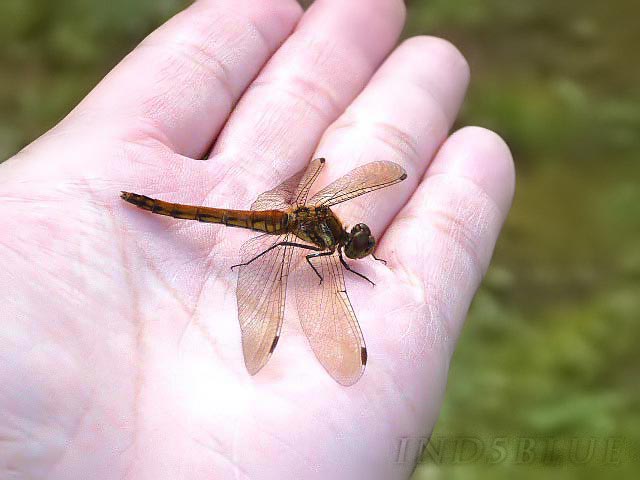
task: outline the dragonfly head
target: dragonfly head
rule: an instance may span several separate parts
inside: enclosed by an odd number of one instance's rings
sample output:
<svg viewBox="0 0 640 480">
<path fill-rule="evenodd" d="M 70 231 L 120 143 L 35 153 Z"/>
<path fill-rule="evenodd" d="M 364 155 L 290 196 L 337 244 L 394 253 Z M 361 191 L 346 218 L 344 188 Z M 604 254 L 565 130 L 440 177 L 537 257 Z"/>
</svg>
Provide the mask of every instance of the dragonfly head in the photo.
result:
<svg viewBox="0 0 640 480">
<path fill-rule="evenodd" d="M 375 248 L 376 242 L 369 228 L 366 224 L 360 223 L 353 227 L 351 231 L 347 233 L 347 239 L 344 248 L 344 252 L 348 258 L 355 259 L 361 259 L 371 254 Z"/>
</svg>

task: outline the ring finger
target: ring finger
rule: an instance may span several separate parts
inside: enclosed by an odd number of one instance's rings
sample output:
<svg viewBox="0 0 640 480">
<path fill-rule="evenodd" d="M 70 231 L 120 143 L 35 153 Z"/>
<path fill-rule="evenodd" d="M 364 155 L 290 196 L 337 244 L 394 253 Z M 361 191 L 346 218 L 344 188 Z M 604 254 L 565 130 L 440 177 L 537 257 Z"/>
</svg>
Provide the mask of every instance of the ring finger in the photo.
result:
<svg viewBox="0 0 640 480">
<path fill-rule="evenodd" d="M 411 195 L 439 146 L 444 142 L 455 119 L 465 94 L 469 79 L 468 65 L 460 52 L 447 41 L 432 37 L 417 37 L 406 41 L 388 58 L 364 90 L 346 111 L 328 130 L 319 145 L 316 155 L 328 159 L 324 175 L 317 183 L 320 187 L 359 165 L 378 160 L 390 160 L 402 165 L 408 173 L 408 179 L 393 188 L 393 200 L 381 193 L 352 200 L 342 207 L 345 218 L 354 222 L 366 221 L 376 236 L 380 234 Z"/>
</svg>

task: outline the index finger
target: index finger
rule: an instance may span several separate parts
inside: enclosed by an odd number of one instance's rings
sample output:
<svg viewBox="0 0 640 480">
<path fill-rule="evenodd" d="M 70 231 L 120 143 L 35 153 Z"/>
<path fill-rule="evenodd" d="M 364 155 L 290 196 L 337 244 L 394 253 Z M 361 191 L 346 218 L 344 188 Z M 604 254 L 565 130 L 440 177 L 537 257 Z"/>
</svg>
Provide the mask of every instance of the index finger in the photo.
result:
<svg viewBox="0 0 640 480">
<path fill-rule="evenodd" d="M 108 75 L 64 122 L 72 122 L 108 125 L 118 129 L 124 127 L 125 135 L 153 138 L 165 144 L 181 155 L 199 157 L 204 154 L 225 122 L 234 104 L 265 63 L 293 29 L 301 14 L 301 8 L 295 0 L 272 0 L 268 2 L 247 0 L 198 0 L 151 34 Z"/>
</svg>

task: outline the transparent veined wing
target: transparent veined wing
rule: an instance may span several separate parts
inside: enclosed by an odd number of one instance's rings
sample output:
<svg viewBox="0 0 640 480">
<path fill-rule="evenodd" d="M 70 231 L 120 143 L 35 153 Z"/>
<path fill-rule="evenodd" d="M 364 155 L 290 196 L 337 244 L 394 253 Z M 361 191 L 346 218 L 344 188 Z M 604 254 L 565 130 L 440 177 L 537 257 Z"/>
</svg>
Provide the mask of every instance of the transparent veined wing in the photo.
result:
<svg viewBox="0 0 640 480">
<path fill-rule="evenodd" d="M 378 189 L 387 187 L 403 180 L 407 177 L 405 170 L 399 165 L 395 163 L 387 161 L 378 161 L 366 164 L 356 168 L 316 193 L 308 202 L 309 205 L 320 206 L 332 206 Z"/>
<path fill-rule="evenodd" d="M 242 336 L 243 353 L 247 370 L 252 375 L 258 372 L 266 363 L 273 352 L 278 341 L 284 313 L 287 283 L 292 252 L 292 247 L 276 245 L 282 241 L 291 241 L 291 235 L 276 236 L 265 234 L 248 240 L 241 248 L 241 263 L 252 262 L 239 267 L 237 290 L 237 299 L 238 313 Z"/>
<path fill-rule="evenodd" d="M 324 158 L 319 158 L 311 161 L 308 166 L 298 172 L 274 188 L 259 195 L 251 206 L 251 210 L 285 210 L 292 206 L 299 206 L 305 204 L 309 190 L 311 186 L 319 174 L 325 162 Z"/>
<path fill-rule="evenodd" d="M 293 203 L 296 206 L 302 206 L 306 204 L 308 193 L 311 187 L 319 175 L 325 163 L 325 158 L 318 158 L 311 161 L 300 181 L 295 193 Z"/>
<path fill-rule="evenodd" d="M 303 257 L 295 272 L 296 303 L 302 327 L 316 357 L 331 376 L 339 383 L 346 386 L 356 383 L 363 373 L 367 359 L 367 352 L 362 334 L 345 288 L 342 266 L 336 253 L 328 255 L 316 257 L 310 259 L 323 279 L 321 284 L 318 277 Z"/>
</svg>

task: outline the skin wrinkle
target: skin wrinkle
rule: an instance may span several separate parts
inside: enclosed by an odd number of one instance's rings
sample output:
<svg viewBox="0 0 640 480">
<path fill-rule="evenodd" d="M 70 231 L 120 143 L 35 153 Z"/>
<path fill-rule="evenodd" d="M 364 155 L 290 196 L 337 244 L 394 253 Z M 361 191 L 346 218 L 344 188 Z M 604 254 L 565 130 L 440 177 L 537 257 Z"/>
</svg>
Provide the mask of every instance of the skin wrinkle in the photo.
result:
<svg viewBox="0 0 640 480">
<path fill-rule="evenodd" d="M 397 372 L 392 369 L 392 367 L 383 364 L 380 370 L 391 384 L 393 387 L 396 397 L 392 400 L 396 404 L 398 397 L 402 402 L 406 410 L 416 417 L 418 409 L 415 401 L 411 399 L 407 393 L 405 393 L 405 386 L 401 384 L 398 380 Z"/>
<path fill-rule="evenodd" d="M 184 75 L 188 76 L 179 84 L 183 85 L 178 88 L 178 92 L 182 93 L 180 101 L 184 102 L 185 98 L 190 98 L 195 93 L 200 93 L 198 89 L 194 91 L 186 85 L 198 84 L 202 86 L 209 83 L 216 84 L 215 90 L 221 93 L 216 98 L 218 104 L 224 104 L 223 111 L 227 115 L 231 110 L 235 93 L 231 86 L 226 67 L 213 57 L 209 61 L 218 66 L 206 65 L 203 61 L 198 59 L 196 51 L 200 51 L 197 46 L 188 47 L 189 43 L 184 43 L 181 49 L 175 47 L 179 53 L 179 58 L 172 57 L 162 71 L 166 76 L 158 81 L 159 85 L 167 85 L 167 89 L 151 97 L 145 104 L 145 113 L 153 118 L 159 113 L 165 116 L 169 106 L 174 114 L 179 108 L 165 99 L 176 97 L 176 89 L 169 87 Z M 195 66 L 200 65 L 200 68 L 184 68 L 184 60 Z M 199 97 L 193 97 L 192 103 L 195 107 Z M 174 121 L 179 121 L 179 118 L 174 118 Z"/>
<path fill-rule="evenodd" d="M 68 440 L 66 444 L 66 448 L 62 449 L 58 459 L 52 463 L 51 467 L 47 473 L 49 473 L 55 469 L 57 465 L 62 463 L 65 458 L 69 453 L 73 446 L 74 440 L 76 440 L 80 432 L 83 422 L 92 408 L 95 397 L 95 385 L 90 382 L 92 386 L 89 396 L 83 407 L 77 420 L 68 434 Z"/>
<path fill-rule="evenodd" d="M 121 140 L 127 144 L 138 146 L 145 148 L 155 149 L 159 146 L 170 149 L 172 152 L 176 152 L 176 147 L 165 132 L 164 129 L 153 116 L 140 115 L 135 117 L 134 126 L 126 128 L 122 135 L 120 136 Z M 136 163 L 156 167 L 157 165 L 150 162 L 146 163 L 141 159 L 136 159 Z"/>
<path fill-rule="evenodd" d="M 373 127 L 374 135 L 386 145 L 396 154 L 403 164 L 408 163 L 412 165 L 419 165 L 424 158 L 431 158 L 439 146 L 441 142 L 445 140 L 447 133 L 447 128 L 437 128 L 443 131 L 435 136 L 440 140 L 434 143 L 429 152 L 420 153 L 418 146 L 420 142 L 415 135 L 407 135 L 408 138 L 404 138 L 406 133 L 402 130 L 389 132 L 389 129 L 379 128 Z M 431 121 L 431 125 L 437 125 L 448 126 L 451 122 L 443 107 L 431 91 L 427 91 L 427 98 L 431 99 L 430 103 L 434 104 L 435 109 L 429 109 L 432 117 L 435 115 L 436 119 Z M 333 131 L 351 127 L 355 130 L 358 128 L 357 120 L 343 120 L 341 119 L 329 129 Z M 428 83 L 409 82 L 411 85 L 415 85 L 421 95 L 428 86 Z M 362 204 L 359 200 L 355 200 L 351 203 L 350 208 L 357 208 Z M 366 202 L 362 212 L 366 214 L 370 214 L 373 212 L 367 210 L 371 202 Z M 408 152 L 405 146 L 412 147 Z M 360 128 L 365 129 L 368 125 L 363 122 L 362 124 L 367 126 Z M 415 160 L 407 162 L 407 158 Z M 348 109 L 346 118 L 350 113 Z M 423 43 L 423 39 L 418 39 Z M 378 84 L 382 81 L 378 79 Z"/>
<path fill-rule="evenodd" d="M 328 134 L 333 134 L 337 132 L 344 131 L 350 135 L 354 135 L 354 132 L 362 131 L 369 133 L 397 154 L 398 159 L 401 159 L 403 163 L 408 163 L 412 165 L 418 165 L 422 158 L 416 141 L 413 136 L 401 128 L 386 122 L 376 120 L 372 121 L 359 119 L 354 114 L 351 119 L 347 109 L 347 116 L 339 120 L 328 129 Z"/>
<path fill-rule="evenodd" d="M 192 308 L 189 307 L 187 300 L 183 299 L 179 293 L 161 273 L 160 268 L 156 267 L 154 262 L 145 254 L 143 250 L 138 249 L 137 255 L 139 256 L 154 275 L 156 279 L 164 288 L 176 302 L 180 307 L 185 315 L 188 319 L 185 325 L 184 333 L 189 323 L 193 318 L 197 309 L 197 303 L 199 300 L 206 283 L 211 274 L 207 275 L 207 279 L 202 282 L 197 298 L 196 302 Z M 125 231 L 124 225 L 121 231 Z M 209 258 L 211 254 L 207 254 L 207 258 Z M 135 245 L 135 240 L 131 243 Z M 209 267 L 207 270 L 212 271 Z"/>
<path fill-rule="evenodd" d="M 188 196 L 192 192 L 208 188 L 209 178 L 199 184 L 195 183 L 186 172 L 184 174 L 181 169 L 176 172 L 174 166 L 170 164 L 166 166 L 155 163 L 146 163 L 135 159 L 136 168 L 141 166 L 140 171 L 141 175 L 146 178 L 144 185 L 144 191 L 156 196 L 164 198 L 174 198 L 184 203 L 185 192 Z M 128 186 L 137 187 L 141 181 L 134 184 L 122 185 L 118 183 L 110 182 L 106 190 L 112 192 Z M 156 219 L 159 225 L 172 225 L 175 223 L 166 221 L 168 219 Z"/>
<path fill-rule="evenodd" d="M 191 310 L 187 306 L 187 302 L 178 295 L 176 291 L 163 278 L 160 272 L 155 268 L 154 263 L 143 251 L 139 251 L 139 255 L 144 259 L 146 266 L 153 270 L 156 276 L 163 284 L 166 289 L 171 292 L 173 297 L 182 305 L 184 311 L 187 313 Z M 209 257 L 216 256 L 214 253 L 223 241 L 220 237 L 223 238 L 230 233 L 216 228 L 211 230 L 211 236 L 208 242 L 210 249 L 207 255 Z M 193 227 L 186 223 L 171 219 L 155 219 L 158 225 L 165 224 L 168 231 L 180 231 Z M 197 198 L 193 200 L 182 200 L 179 196 L 176 200 L 182 202 L 188 202 L 203 205 L 207 205 L 206 199 L 216 188 L 219 183 L 214 177 L 206 182 L 212 184 L 206 187 L 206 192 L 202 196 L 202 200 Z M 160 197 L 173 196 L 178 191 L 159 191 L 157 186 L 148 188 L 154 195 Z M 224 175 L 218 169 L 217 175 L 219 178 Z M 160 167 L 154 164 L 154 168 Z"/>
<path fill-rule="evenodd" d="M 443 139 L 438 144 L 442 143 L 445 139 L 449 129 L 451 128 L 455 120 L 451 115 L 447 113 L 442 103 L 434 93 L 426 85 L 422 85 L 419 87 L 422 97 L 428 99 L 431 106 L 430 110 L 431 123 L 434 125 L 442 125 L 446 127 L 441 137 Z"/>
<path fill-rule="evenodd" d="M 382 121 L 377 121 L 373 123 L 374 129 L 373 135 L 385 145 L 398 153 L 398 158 L 402 158 L 406 162 L 417 166 L 421 157 L 419 153 L 419 149 L 417 141 L 409 134 L 401 128 Z"/>
<path fill-rule="evenodd" d="M 451 337 L 448 331 L 451 315 L 447 308 L 440 288 L 425 280 L 420 282 L 423 286 L 419 287 L 405 286 L 409 290 L 413 290 L 414 294 L 410 296 L 416 298 L 416 302 L 408 302 L 400 310 L 408 310 L 414 313 L 407 314 L 408 320 L 404 331 L 399 332 L 400 338 L 404 339 L 404 347 L 399 357 L 406 358 L 411 364 L 419 364 L 427 349 L 433 349 L 447 343 Z"/>
<path fill-rule="evenodd" d="M 478 246 L 480 239 L 484 238 L 484 228 L 474 231 L 469 229 L 463 216 L 449 213 L 445 204 L 437 209 L 430 209 L 423 211 L 418 215 L 414 213 L 400 213 L 394 222 L 406 222 L 411 223 L 412 218 L 416 219 L 423 216 L 426 211 L 439 217 L 443 222 L 433 224 L 437 229 L 461 247 L 464 252 L 471 258 L 477 272 L 476 276 L 481 279 L 486 271 L 490 258 L 487 258 L 485 262 L 481 262 Z M 468 209 L 468 204 L 460 206 L 463 210 L 478 211 L 476 215 L 478 225 L 489 224 L 488 220 L 483 222 L 480 218 L 505 218 L 495 202 L 482 187 L 467 177 L 442 172 L 427 175 L 426 179 L 425 188 L 428 188 L 428 182 L 437 182 L 440 178 L 454 182 L 459 182 L 473 187 L 476 193 L 467 193 L 467 200 L 475 199 L 470 203 L 480 207 Z"/>
<path fill-rule="evenodd" d="M 162 29 L 146 38 L 135 53 L 138 58 L 145 49 L 159 49 L 161 59 L 166 59 L 161 69 L 164 77 L 155 83 L 161 90 L 146 101 L 143 107 L 146 116 L 156 117 L 166 131 L 174 130 L 185 114 L 181 105 L 192 100 L 195 107 L 205 92 L 215 90 L 219 93 L 210 100 L 217 105 L 216 117 L 222 107 L 221 117 L 227 117 L 245 86 L 239 75 L 246 76 L 239 67 L 240 61 L 248 54 L 263 56 L 274 50 L 285 37 L 282 33 L 267 35 L 262 26 L 267 18 L 280 24 L 280 29 L 292 30 L 295 22 L 289 21 L 292 12 L 288 8 L 266 9 L 248 4 L 245 14 L 237 13 L 235 9 L 228 8 L 223 10 L 203 7 L 201 17 L 188 27 L 184 12 L 172 20 L 175 39 L 170 36 L 170 29 Z M 234 34 L 220 37 L 219 28 L 212 26 L 227 23 Z M 207 149 L 193 156 L 201 159 L 209 149 Z M 204 88 L 211 82 L 215 83 L 215 89 Z M 176 92 L 175 84 L 184 92 L 183 96 Z M 173 140 L 177 143 L 184 143 L 179 136 Z M 167 98 L 180 102 L 174 105 Z M 195 90 L 188 85 L 200 85 Z M 171 54 L 167 60 L 167 47 Z M 218 134 L 212 131 L 212 139 Z M 182 81 L 175 81 L 186 76 Z M 222 127 L 222 121 L 217 130 Z"/>
<path fill-rule="evenodd" d="M 192 308 L 187 305 L 187 301 L 182 299 L 178 293 L 164 278 L 161 273 L 159 268 L 156 268 L 153 261 L 145 255 L 143 251 L 138 251 L 139 255 L 143 258 L 145 263 L 155 274 L 155 276 L 182 308 L 188 319 L 178 338 L 177 346 L 179 347 L 188 328 L 191 323 L 198 327 L 205 339 L 216 352 L 217 350 L 216 343 L 211 335 L 197 319 L 197 313 L 206 284 L 212 277 L 212 265 L 211 256 L 216 257 L 213 253 L 219 246 L 222 241 L 215 239 L 211 244 L 211 251 L 201 258 L 207 258 L 208 267 L 206 269 L 209 273 L 205 276 L 205 280 L 202 282 Z M 169 229 L 175 226 L 177 232 L 188 227 L 187 225 L 175 220 L 169 219 L 167 221 Z M 226 235 L 229 233 L 220 229 L 216 229 L 220 231 L 215 236 Z M 193 258 L 187 262 L 195 262 L 198 258 Z M 156 194 L 162 196 L 162 193 Z M 205 204 L 204 201 L 200 204 Z"/>
<path fill-rule="evenodd" d="M 206 327 L 207 326 L 200 321 L 199 309 L 202 301 L 202 297 L 205 291 L 205 287 L 210 278 L 207 278 L 202 284 L 202 286 L 198 294 L 193 311 L 189 321 L 187 321 L 184 328 L 180 334 L 177 345 L 179 349 L 190 324 L 193 324 L 200 332 L 205 340 L 211 347 L 212 351 L 222 356 L 219 347 L 219 342 L 217 342 Z M 213 279 L 217 281 L 217 278 Z"/>
<path fill-rule="evenodd" d="M 290 55 L 305 55 L 314 54 L 313 63 L 317 65 L 331 65 L 330 71 L 321 73 L 334 74 L 329 76 L 339 86 L 339 78 L 351 78 L 365 72 L 373 72 L 377 67 L 382 59 L 376 51 L 373 55 L 370 48 L 372 43 L 361 43 L 357 41 L 349 41 L 346 45 L 352 49 L 348 52 L 344 47 L 344 38 L 351 33 L 345 30 L 347 26 L 344 22 L 345 13 L 341 13 L 334 19 L 327 21 L 329 32 L 322 32 L 313 36 L 308 34 L 309 28 L 298 30 L 305 35 L 305 42 L 301 45 L 296 45 L 298 51 L 292 52 L 284 52 Z M 379 34 L 390 38 L 382 40 L 376 38 L 376 42 L 392 45 L 400 32 L 398 28 L 389 29 L 389 24 L 400 25 L 401 22 L 386 22 Z M 358 31 L 364 27 L 361 22 L 362 12 L 352 16 L 352 22 L 348 26 L 353 31 Z M 377 16 L 382 16 L 385 12 L 379 11 L 371 4 L 366 15 L 370 17 L 372 13 L 378 11 Z M 344 32 L 337 41 L 336 26 Z M 320 11 L 328 6 L 319 4 L 316 9 Z M 306 19 L 303 17 L 302 27 L 307 27 Z M 320 13 L 313 18 L 318 22 L 318 17 L 324 14 Z M 375 19 L 369 28 L 375 28 Z M 364 80 L 371 75 L 367 73 Z M 347 8 L 353 8 L 351 3 Z"/>
<path fill-rule="evenodd" d="M 420 302 L 432 308 L 436 305 L 437 316 L 441 317 L 438 323 L 444 326 L 447 338 L 450 337 L 452 317 L 443 312 L 449 311 L 442 306 L 458 304 L 456 298 L 451 298 L 452 293 L 449 285 L 458 282 L 452 278 L 452 274 L 460 269 L 457 265 L 460 253 L 464 252 L 471 260 L 463 263 L 467 265 L 474 264 L 473 282 L 476 286 L 480 283 L 484 266 L 479 263 L 479 258 L 475 246 L 468 251 L 467 243 L 475 245 L 477 241 L 476 238 L 483 238 L 484 234 L 477 231 L 465 231 L 469 228 L 460 219 L 460 212 L 464 212 L 464 206 L 457 215 L 444 213 L 446 224 L 436 222 L 432 225 L 442 235 L 459 245 L 459 252 L 449 253 L 443 258 L 448 258 L 449 266 L 445 265 L 425 277 L 423 281 L 416 282 L 410 272 L 412 268 L 401 264 L 396 272 L 401 273 L 406 277 L 402 280 L 408 285 L 421 284 L 419 291 L 426 297 Z M 393 229 L 407 230 L 402 228 L 402 224 L 413 225 L 425 216 L 425 212 L 421 211 L 419 215 L 412 213 L 401 213 L 395 222 Z M 476 214 L 479 223 L 485 223 L 482 219 L 491 217 L 491 209 L 488 214 L 481 206 L 480 213 Z M 430 216 L 441 215 L 436 212 L 447 212 L 444 205 L 436 209 L 429 209 Z M 466 230 L 462 233 L 458 232 L 461 228 Z M 442 244 L 443 248 L 448 241 Z"/>
<path fill-rule="evenodd" d="M 275 75 L 269 72 L 275 68 L 268 65 L 265 70 L 250 86 L 247 93 L 255 89 L 268 89 L 272 86 L 276 86 L 316 110 L 320 114 L 322 119 L 330 121 L 337 117 L 345 108 L 339 94 L 335 90 L 341 83 L 332 78 L 336 71 L 336 65 L 341 63 L 338 55 L 340 51 L 337 45 L 324 38 L 303 41 L 291 46 L 285 45 L 278 54 L 282 55 L 286 50 L 290 54 L 297 52 L 304 52 L 308 58 L 310 52 L 313 56 L 305 60 L 305 65 L 298 65 L 287 75 Z M 317 79 L 326 77 L 334 87 L 332 88 Z M 353 77 L 343 72 L 339 75 L 345 78 Z M 326 111 L 322 109 L 323 104 L 329 107 Z M 289 88 L 284 85 L 288 83 L 292 84 Z M 308 75 L 313 71 L 315 75 Z"/>
<path fill-rule="evenodd" d="M 206 200 L 213 196 L 215 190 L 220 190 L 220 193 L 216 192 L 216 197 L 224 198 L 226 192 L 219 187 L 233 186 L 233 194 L 231 198 L 239 200 L 230 205 L 215 205 L 221 208 L 234 208 L 236 204 L 240 209 L 249 209 L 251 204 L 259 195 L 265 191 L 275 187 L 274 183 L 278 184 L 296 172 L 291 171 L 289 174 L 283 175 L 278 172 L 275 166 L 273 170 L 269 171 L 251 168 L 251 163 L 240 162 L 235 164 L 219 162 L 220 168 L 211 187 L 204 197 L 201 201 L 200 205 L 206 205 Z M 260 186 L 269 184 L 273 185 L 266 188 Z M 217 229 L 223 234 L 223 229 Z"/>
<path fill-rule="evenodd" d="M 16 248 L 12 246 L 8 242 L 2 241 L 3 236 L 0 236 L 0 247 L 2 247 L 8 250 L 13 254 L 15 255 L 23 261 L 25 265 L 30 265 L 32 260 L 23 252 L 19 249 Z"/>
<path fill-rule="evenodd" d="M 469 258 L 469 263 L 474 267 L 475 273 L 474 277 L 478 279 L 478 283 L 483 276 L 485 267 L 481 262 L 477 247 L 478 240 L 475 232 L 469 229 L 464 219 L 460 218 L 460 211 L 454 213 L 440 207 L 436 209 L 428 209 L 428 213 L 432 220 L 431 224 L 438 232 L 449 240 L 449 244 L 455 249 L 457 254 L 461 253 L 465 255 Z"/>
<path fill-rule="evenodd" d="M 239 443 L 239 435 L 238 422 L 235 418 L 233 433 L 232 450 L 231 459 L 234 464 L 239 463 L 238 459 Z M 240 478 L 236 469 L 234 472 L 234 476 L 236 480 Z M 246 476 L 247 479 L 251 477 Z"/>
<path fill-rule="evenodd" d="M 325 121 L 330 122 L 342 112 L 343 108 L 336 96 L 325 86 L 310 78 L 305 78 L 300 75 L 291 75 L 286 78 L 280 79 L 274 79 L 266 78 L 255 81 L 251 86 L 250 90 L 257 91 L 264 89 L 272 93 L 274 89 L 274 87 L 299 101 L 313 111 Z"/>
<path fill-rule="evenodd" d="M 68 440 L 64 442 L 56 452 L 55 458 L 48 461 L 48 465 L 44 468 L 48 471 L 55 469 L 56 464 L 62 461 L 67 453 L 74 445 L 72 440 L 77 436 L 81 424 L 93 404 L 92 399 L 95 398 L 95 387 L 91 388 L 87 397 L 83 403 L 83 407 L 79 418 L 72 424 L 70 428 L 64 423 L 59 422 L 56 424 L 64 433 Z M 35 441 L 40 437 L 30 434 L 29 431 L 17 425 L 22 431 L 23 435 L 27 437 L 32 441 Z M 76 356 L 67 351 L 66 356 L 69 359 L 75 360 Z M 51 396 L 58 396 L 58 392 L 54 389 L 51 393 Z M 65 355 L 65 352 L 58 352 L 58 360 L 63 360 L 59 355 Z M 61 361 L 59 361 L 58 367 L 62 368 L 63 366 Z M 28 358 L 28 352 L 24 352 L 26 358 Z M 56 417 L 52 417 L 52 422 L 56 420 Z M 94 387 L 94 383 L 90 385 Z M 62 387 L 58 386 L 58 390 Z M 36 348 L 35 345 L 32 350 Z"/>
<path fill-rule="evenodd" d="M 507 212 L 499 206 L 498 202 L 487 192 L 486 188 L 481 185 L 469 177 L 445 172 L 438 172 L 434 173 L 428 173 L 426 179 L 433 179 L 439 177 L 444 177 L 452 180 L 456 180 L 467 183 L 477 190 L 477 194 L 481 196 L 490 202 L 492 208 L 499 212 L 499 218 L 503 219 L 507 217 Z"/>
<path fill-rule="evenodd" d="M 153 273 L 157 280 L 177 303 L 185 315 L 191 317 L 196 308 L 189 308 L 188 303 L 168 281 L 162 274 L 159 268 L 155 266 L 154 262 L 149 259 L 141 250 L 138 255 L 145 260 L 144 261 L 149 269 Z"/>
<path fill-rule="evenodd" d="M 37 271 L 38 275 L 47 274 L 52 281 L 51 283 L 66 292 L 65 302 L 78 305 L 79 301 L 74 300 L 77 291 L 73 284 L 73 279 L 64 282 L 59 272 L 54 271 L 49 268 L 50 261 L 40 262 L 40 266 Z M 58 257 L 60 256 L 60 253 L 45 243 L 41 243 L 33 247 L 36 252 L 43 253 L 50 253 Z M 68 265 L 83 259 L 77 251 L 74 255 L 65 251 L 62 256 L 66 258 Z M 16 254 L 24 257 L 19 250 L 9 246 L 7 243 L 3 243 L 4 246 L 11 249 Z M 52 326 L 50 331 L 52 338 L 55 338 L 58 327 Z M 31 258 L 27 263 L 32 265 L 35 259 Z M 65 328 L 70 328 L 75 324 L 68 323 Z M 73 334 L 76 332 L 71 332 L 71 338 L 78 338 Z M 27 245 L 26 241 L 22 245 Z"/>
<path fill-rule="evenodd" d="M 32 451 L 37 451 L 37 445 L 43 441 L 35 431 L 35 426 L 31 423 L 25 426 L 25 422 L 21 423 L 13 420 L 18 415 L 11 415 L 7 412 L 3 412 L 4 417 L 10 425 L 11 430 L 14 435 L 10 437 L 6 436 L 1 437 L 10 440 L 16 440 L 15 444 L 9 443 L 9 447 L 18 445 L 17 441 L 23 444 L 28 444 L 31 448 L 28 450 L 15 448 L 12 450 L 9 448 L 2 450 L 3 458 L 5 462 L 2 466 L 4 472 L 4 467 L 13 468 L 13 464 L 18 465 L 33 456 Z M 57 456 L 57 449 L 53 448 L 54 452 Z M 25 470 L 23 466 L 23 472 Z"/>
<path fill-rule="evenodd" d="M 120 234 L 121 246 L 121 255 L 125 280 L 128 286 L 128 290 L 131 296 L 131 301 L 130 305 L 131 313 L 130 317 L 135 330 L 134 343 L 134 355 L 135 359 L 133 363 L 136 367 L 136 371 L 133 376 L 134 392 L 132 400 L 132 435 L 131 448 L 134 448 L 134 455 L 131 461 L 131 467 L 132 469 L 138 455 L 137 448 L 137 433 L 140 427 L 140 406 L 142 390 L 144 383 L 144 376 L 143 372 L 145 363 L 143 348 L 143 343 L 145 328 L 144 321 L 140 309 L 140 302 L 135 280 L 133 278 L 132 267 L 127 250 L 127 238 L 126 229 L 122 229 Z M 129 470 L 125 474 L 125 479 L 129 474 Z"/>
<path fill-rule="evenodd" d="M 167 48 L 162 45 L 159 48 L 164 55 L 168 52 L 175 54 L 178 70 L 182 70 L 182 59 L 196 68 L 191 69 L 187 69 L 192 77 L 199 77 L 208 81 L 214 79 L 222 89 L 223 96 L 227 98 L 231 105 L 231 99 L 235 97 L 239 94 L 234 87 L 229 68 L 226 64 L 199 42 L 183 41 L 171 45 Z M 210 33 L 203 43 L 210 44 L 215 37 L 215 33 Z M 173 66 L 168 64 L 167 69 Z"/>
<path fill-rule="evenodd" d="M 234 14 L 233 10 L 228 9 L 223 12 L 218 12 L 214 15 L 210 12 L 202 16 L 203 20 L 189 25 L 189 32 L 183 32 L 176 40 L 166 35 L 151 35 L 139 45 L 144 48 L 149 47 L 160 50 L 160 58 L 166 58 L 167 51 L 172 52 L 165 69 L 170 69 L 175 63 L 179 68 L 175 69 L 176 73 L 189 72 L 194 69 L 183 69 L 182 60 L 199 70 L 205 71 L 201 78 L 208 78 L 212 76 L 223 87 L 223 91 L 229 99 L 236 97 L 240 93 L 233 85 L 232 76 L 228 65 L 238 48 L 246 38 L 257 38 L 265 51 L 272 51 L 277 45 L 270 41 L 253 18 Z M 211 25 L 218 25 L 224 23 L 234 27 L 235 32 L 233 37 L 223 38 L 219 42 L 220 32 L 212 29 Z M 217 57 L 222 54 L 227 62 Z"/>
<path fill-rule="evenodd" d="M 298 28 L 292 38 L 293 42 L 286 43 L 265 71 L 265 75 L 269 75 L 269 70 L 279 68 L 278 59 L 285 54 L 290 56 L 297 55 L 314 56 L 312 63 L 306 70 L 321 70 L 315 77 L 327 76 L 328 80 L 337 85 L 352 85 L 354 77 L 359 79 L 362 75 L 360 71 L 372 71 L 381 59 L 367 51 L 360 54 L 353 53 L 349 55 L 341 53 L 344 49 L 338 48 L 340 44 L 332 37 L 330 42 L 323 37 L 323 42 L 329 44 L 329 47 L 317 47 L 317 43 L 323 44 L 318 40 L 314 41 L 306 40 L 308 34 L 305 21 L 302 21 L 303 28 Z M 264 140 L 263 148 L 268 151 L 291 150 L 295 147 L 285 145 L 280 147 L 274 138 L 286 137 L 291 134 L 284 129 L 280 135 L 269 134 Z M 367 65 L 354 65 L 354 57 L 363 58 L 363 64 L 366 60 Z M 314 8 L 314 12 L 322 12 L 322 4 L 317 4 Z M 225 141 L 225 133 L 223 133 L 222 146 L 218 143 L 218 149 L 223 148 Z M 384 9 L 378 8 L 380 4 L 375 5 L 376 10 L 388 10 L 386 2 Z M 345 73 L 345 69 L 354 72 L 350 74 Z M 322 17 L 323 13 L 317 13 L 318 18 Z M 358 84 L 357 91 L 361 90 L 362 86 Z M 244 113 L 241 105 L 240 113 Z M 298 155 L 284 155 L 292 157 Z M 317 52 L 319 58 L 315 58 Z M 337 75 L 340 79 L 334 79 Z M 256 143 L 262 143 L 258 139 Z M 297 40 L 303 38 L 302 42 Z M 269 126 L 273 125 L 272 121 Z"/>
<path fill-rule="evenodd" d="M 311 466 L 315 465 L 313 458 L 308 456 L 304 454 L 282 438 L 271 431 L 267 429 L 262 427 L 258 421 L 254 417 L 256 427 L 270 438 L 274 440 L 279 444 L 285 447 L 290 453 L 294 453 L 297 457 L 301 458 L 306 464 Z"/>
<path fill-rule="evenodd" d="M 216 445 L 209 445 L 195 436 L 191 435 L 190 437 L 192 441 L 214 456 L 221 459 L 232 467 L 235 478 L 242 478 L 249 479 L 251 478 L 245 470 L 241 467 L 239 463 L 233 460 L 229 454 L 223 452 L 222 447 L 221 449 L 222 444 L 219 439 L 217 439 L 212 435 L 209 436 L 215 441 Z M 238 477 L 239 473 L 243 477 Z"/>
</svg>

